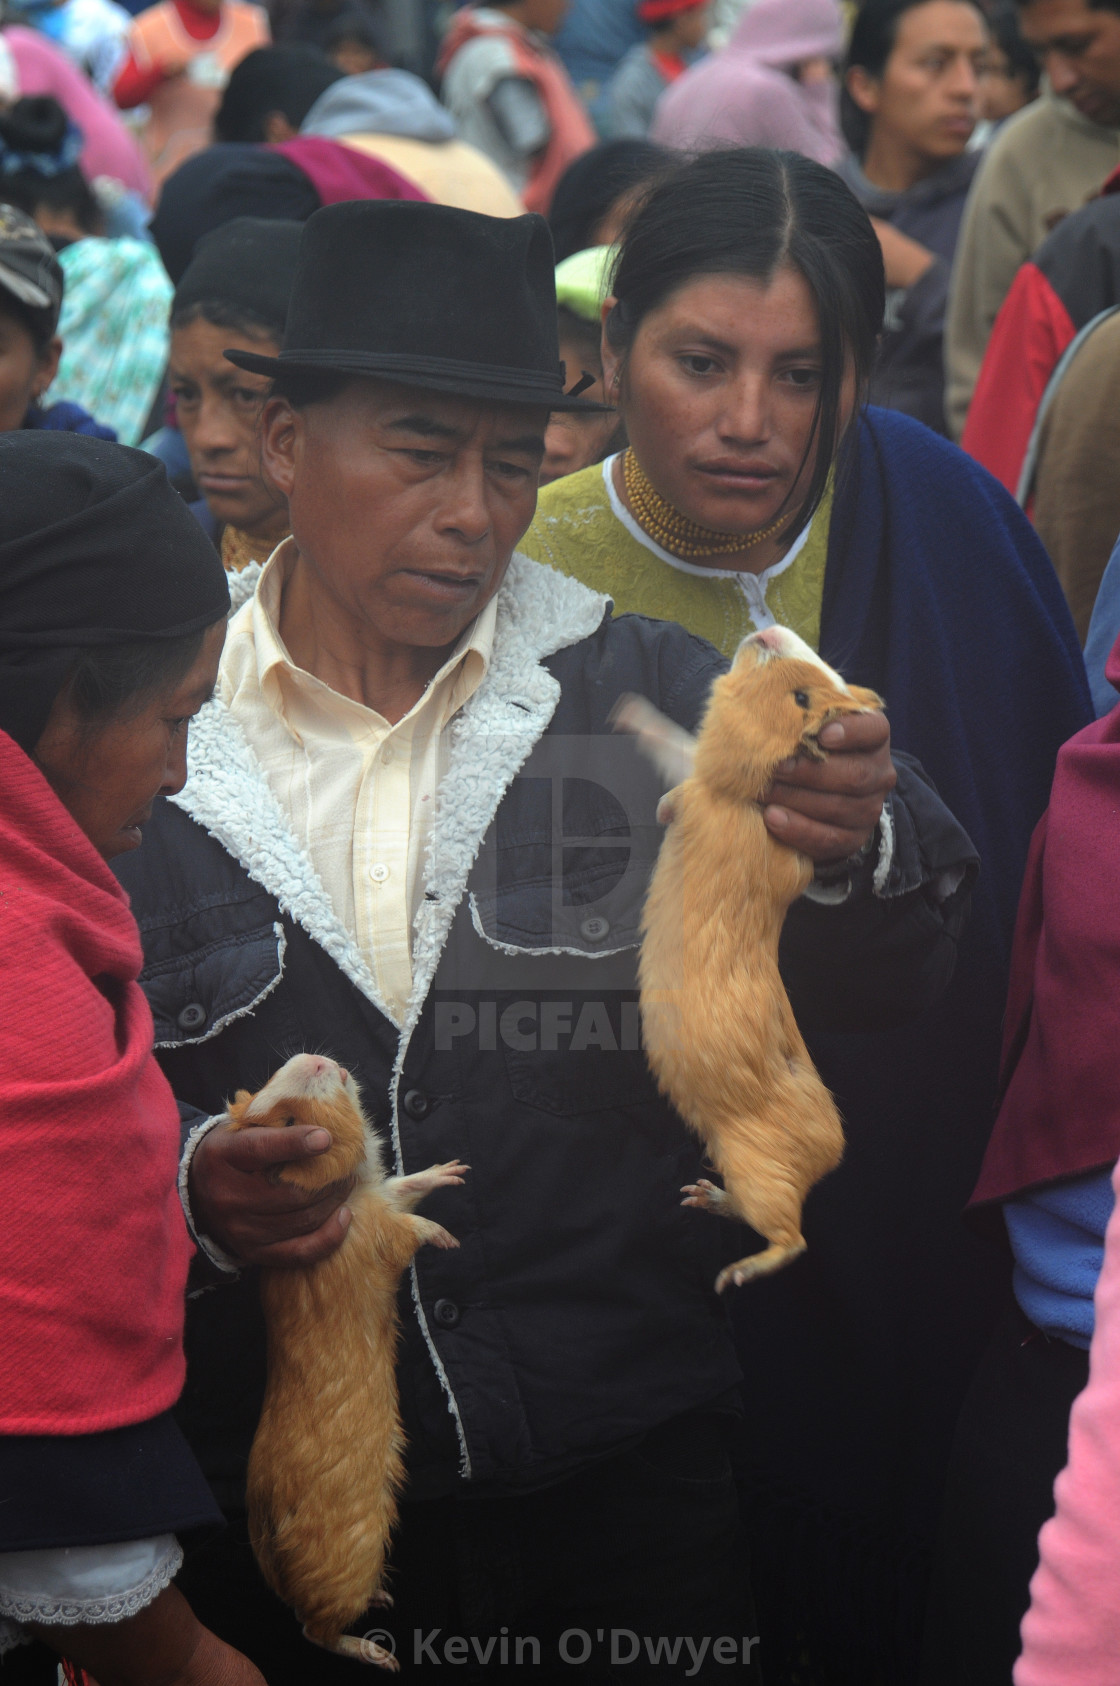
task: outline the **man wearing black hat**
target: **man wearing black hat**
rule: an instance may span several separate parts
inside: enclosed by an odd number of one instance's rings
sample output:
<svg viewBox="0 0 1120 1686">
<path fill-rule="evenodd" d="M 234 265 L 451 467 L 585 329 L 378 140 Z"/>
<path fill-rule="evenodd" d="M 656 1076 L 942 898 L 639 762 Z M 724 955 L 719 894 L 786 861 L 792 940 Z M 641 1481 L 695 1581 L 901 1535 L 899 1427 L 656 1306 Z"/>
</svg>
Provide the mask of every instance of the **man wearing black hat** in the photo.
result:
<svg viewBox="0 0 1120 1686">
<path fill-rule="evenodd" d="M 680 1205 L 680 1188 L 700 1171 L 700 1150 L 656 1090 L 639 1045 L 635 967 L 642 902 L 658 846 L 658 784 L 609 721 L 620 693 L 638 691 L 690 731 L 724 662 L 678 626 L 611 615 L 605 598 L 514 553 L 533 513 L 548 412 L 584 403 L 565 392 L 557 352 L 551 245 L 540 218 L 494 220 L 441 206 L 365 203 L 328 208 L 305 227 L 281 357 L 234 353 L 235 363 L 276 378 L 262 421 L 262 468 L 289 502 L 292 530 L 231 625 L 216 698 L 194 724 L 189 785 L 153 819 L 146 848 L 124 872 L 145 940 L 157 1040 L 177 1094 L 198 1109 L 181 1183 L 218 1287 L 192 1301 L 184 1423 L 234 1527 L 188 1569 L 185 1584 L 201 1613 L 256 1660 L 272 1683 L 342 1680 L 349 1665 L 311 1649 L 254 1576 L 244 1532 L 243 1470 L 261 1398 L 265 1343 L 251 1266 L 310 1263 L 342 1240 L 346 1189 L 312 1201 L 269 1180 L 277 1164 L 323 1150 L 314 1130 L 227 1132 L 224 1097 L 262 1084 L 293 1048 L 320 1047 L 350 1067 L 400 1168 L 460 1157 L 472 1167 L 464 1187 L 435 1194 L 424 1209 L 459 1238 L 458 1251 L 418 1254 L 401 1301 L 400 1391 L 408 1442 L 408 1487 L 393 1555 L 395 1608 L 366 1619 L 418 1679 L 448 1663 L 537 1665 L 543 1680 L 583 1662 L 592 1681 L 657 1662 L 656 1679 L 759 1678 L 730 1461 L 740 1373 L 713 1282 L 723 1250 L 722 1225 Z M 789 985 L 800 1013 L 824 1025 L 874 1026 L 918 1010 L 949 976 L 959 915 L 921 889 L 885 899 L 872 894 L 870 862 L 841 906 L 800 903 L 789 918 Z M 901 757 L 895 793 L 885 722 L 870 716 L 829 764 L 846 839 L 791 806 L 797 844 L 822 860 L 873 838 L 885 801 L 913 883 L 972 858 L 967 839 Z"/>
</svg>

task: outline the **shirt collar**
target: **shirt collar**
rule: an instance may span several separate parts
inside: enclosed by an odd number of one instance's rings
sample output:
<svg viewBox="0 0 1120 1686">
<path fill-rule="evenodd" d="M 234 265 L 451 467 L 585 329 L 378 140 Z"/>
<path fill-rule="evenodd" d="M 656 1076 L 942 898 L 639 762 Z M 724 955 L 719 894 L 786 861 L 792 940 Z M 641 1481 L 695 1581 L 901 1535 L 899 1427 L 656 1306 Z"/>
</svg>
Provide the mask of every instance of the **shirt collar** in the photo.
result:
<svg viewBox="0 0 1120 1686">
<path fill-rule="evenodd" d="M 341 719 L 349 716 L 351 724 L 385 731 L 389 725 L 378 712 L 345 696 L 294 663 L 278 630 L 283 589 L 298 553 L 295 541 L 291 536 L 278 544 L 262 570 L 252 602 L 252 632 L 259 686 L 266 703 L 294 736 L 300 736 L 293 714 L 300 712 L 296 702 L 312 703 L 318 713 L 327 710 Z M 465 629 L 452 652 L 404 720 L 408 720 L 429 701 L 437 686 L 447 687 L 440 725 L 445 725 L 482 684 L 491 663 L 496 624 L 498 592 Z"/>
</svg>

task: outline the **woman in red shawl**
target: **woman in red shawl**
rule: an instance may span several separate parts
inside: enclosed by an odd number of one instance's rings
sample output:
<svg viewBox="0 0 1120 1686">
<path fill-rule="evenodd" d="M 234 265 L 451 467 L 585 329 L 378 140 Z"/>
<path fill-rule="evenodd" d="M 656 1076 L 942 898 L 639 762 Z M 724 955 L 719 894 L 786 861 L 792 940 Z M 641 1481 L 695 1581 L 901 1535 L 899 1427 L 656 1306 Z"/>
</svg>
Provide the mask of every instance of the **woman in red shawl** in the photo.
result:
<svg viewBox="0 0 1120 1686">
<path fill-rule="evenodd" d="M 190 1244 L 177 1194 L 179 1111 L 152 1054 L 152 1017 L 137 981 L 142 949 L 126 897 L 105 862 L 136 846 L 153 800 L 184 784 L 187 722 L 212 689 L 229 605 L 223 571 L 211 545 L 152 457 L 85 436 L 16 432 L 0 438 L 0 915 L 3 921 L 0 1029 L 0 1172 L 5 1196 L 0 1255 L 0 1651 L 9 1652 L 4 1679 L 28 1678 L 33 1654 L 16 1648 L 34 1635 L 109 1686 L 264 1686 L 257 1669 L 200 1624 L 171 1582 L 182 1559 L 176 1531 L 221 1520 L 211 1495 L 170 1414 L 183 1382 L 182 1322 Z"/>
<path fill-rule="evenodd" d="M 1120 706 L 1070 739 L 1059 752 L 1050 803 L 1033 836 L 1017 920 L 1004 1034 L 1001 1104 L 972 1203 L 1002 1217 L 1013 1258 L 1013 1302 L 984 1356 L 958 1422 L 927 1633 L 923 1686 L 968 1686 L 972 1681 L 1009 1680 L 1038 1555 L 1038 1531 L 1054 1513 L 1054 1480 L 1066 1462 L 1070 1407 L 1087 1383 L 1096 1291 L 1114 1200 L 1112 1178 L 1120 1151 L 1120 924 L 1117 919 L 1117 817 L 1120 810 Z M 1119 644 L 1105 669 L 1110 684 L 1120 689 Z"/>
</svg>

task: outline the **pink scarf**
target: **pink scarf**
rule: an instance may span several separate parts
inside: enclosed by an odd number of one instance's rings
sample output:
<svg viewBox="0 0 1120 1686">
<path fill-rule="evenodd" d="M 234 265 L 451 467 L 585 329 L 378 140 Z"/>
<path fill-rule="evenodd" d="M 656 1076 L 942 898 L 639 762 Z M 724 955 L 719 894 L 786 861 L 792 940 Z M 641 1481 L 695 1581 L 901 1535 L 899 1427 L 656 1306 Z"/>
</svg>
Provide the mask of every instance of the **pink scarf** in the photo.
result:
<svg viewBox="0 0 1120 1686">
<path fill-rule="evenodd" d="M 183 1383 L 182 1322 L 190 1243 L 177 1196 L 179 1110 L 154 1058 L 152 1017 L 137 980 L 142 961 L 140 938 L 123 890 L 31 760 L 0 730 L 0 992 L 0 1184 L 5 1194 L 0 1249 L 0 1432 L 11 1435 L 92 1433 L 148 1420 L 174 1404 Z"/>
</svg>

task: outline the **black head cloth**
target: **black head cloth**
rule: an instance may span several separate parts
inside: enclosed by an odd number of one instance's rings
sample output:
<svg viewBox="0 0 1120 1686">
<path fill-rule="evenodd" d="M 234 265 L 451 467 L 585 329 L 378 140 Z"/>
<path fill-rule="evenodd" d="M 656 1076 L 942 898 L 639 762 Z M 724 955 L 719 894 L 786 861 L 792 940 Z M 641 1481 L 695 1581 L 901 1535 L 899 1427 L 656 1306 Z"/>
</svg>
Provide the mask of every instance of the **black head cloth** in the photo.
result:
<svg viewBox="0 0 1120 1686">
<path fill-rule="evenodd" d="M 194 306 L 219 305 L 240 309 L 272 327 L 279 343 L 284 333 L 303 225 L 297 221 L 239 217 L 206 234 L 199 242 L 174 294 L 172 320 Z"/>
<path fill-rule="evenodd" d="M 53 703 L 78 653 L 89 648 L 177 638 L 205 629 L 229 612 L 226 576 L 209 538 L 168 481 L 162 463 L 140 451 L 81 435 L 29 430 L 0 434 L 0 726 L 29 752 L 41 735 Z"/>
</svg>

